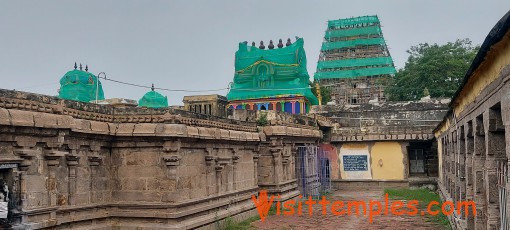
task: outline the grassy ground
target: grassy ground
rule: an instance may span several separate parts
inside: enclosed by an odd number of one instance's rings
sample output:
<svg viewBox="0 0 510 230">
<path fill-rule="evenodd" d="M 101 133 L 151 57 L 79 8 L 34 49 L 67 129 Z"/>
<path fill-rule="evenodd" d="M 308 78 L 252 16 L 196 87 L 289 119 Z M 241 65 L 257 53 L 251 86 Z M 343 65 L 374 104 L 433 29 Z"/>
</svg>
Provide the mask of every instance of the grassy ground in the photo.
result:
<svg viewBox="0 0 510 230">
<path fill-rule="evenodd" d="M 256 214 L 256 216 L 251 217 L 240 222 L 235 222 L 232 218 L 228 217 L 225 220 L 221 229 L 224 230 L 247 230 L 254 229 L 251 225 L 251 223 L 255 221 L 260 220 L 260 216 Z M 274 215 L 276 214 L 276 210 L 275 206 L 271 206 L 270 211 L 269 209 L 268 215 Z"/>
<path fill-rule="evenodd" d="M 447 229 L 451 229 L 447 216 L 446 216 L 441 212 L 441 208 L 442 202 L 438 194 L 431 191 L 427 189 L 418 189 L 385 189 L 384 192 L 388 194 L 390 199 L 414 200 L 419 200 L 419 208 L 424 210 L 431 201 L 436 201 L 440 203 L 436 207 L 436 205 L 431 208 L 432 211 L 439 211 L 439 214 L 435 216 L 429 215 L 426 216 L 430 221 L 435 222 L 443 226 Z"/>
</svg>

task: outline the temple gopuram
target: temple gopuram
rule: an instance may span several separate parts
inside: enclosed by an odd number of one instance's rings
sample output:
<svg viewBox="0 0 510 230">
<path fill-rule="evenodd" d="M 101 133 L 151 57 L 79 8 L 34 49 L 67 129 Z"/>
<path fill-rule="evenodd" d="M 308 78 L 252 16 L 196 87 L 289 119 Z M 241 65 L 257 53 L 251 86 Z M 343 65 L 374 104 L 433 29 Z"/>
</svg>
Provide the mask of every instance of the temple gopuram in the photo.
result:
<svg viewBox="0 0 510 230">
<path fill-rule="evenodd" d="M 360 104 L 367 103 L 372 100 L 381 101 L 385 101 L 386 97 L 384 93 L 385 88 L 388 79 L 396 73 L 392 58 L 390 54 L 382 33 L 380 22 L 378 16 L 363 16 L 350 18 L 328 21 L 328 27 L 325 34 L 314 79 L 322 85 L 331 89 L 331 100 L 337 104 Z"/>
<path fill-rule="evenodd" d="M 228 103 L 228 108 L 237 110 L 241 109 L 252 110 L 273 110 L 296 114 L 306 113 L 310 108 L 310 106 L 318 104 L 318 100 L 311 90 L 309 76 L 306 67 L 306 56 L 303 46 L 305 41 L 301 38 L 297 38 L 293 44 L 289 38 L 284 46 L 282 40 L 275 46 L 271 40 L 267 49 L 261 40 L 259 47 L 256 47 L 254 41 L 250 47 L 246 41 L 239 44 L 239 48 L 235 56 L 235 71 L 234 80 L 231 84 L 230 91 L 227 95 Z"/>
</svg>

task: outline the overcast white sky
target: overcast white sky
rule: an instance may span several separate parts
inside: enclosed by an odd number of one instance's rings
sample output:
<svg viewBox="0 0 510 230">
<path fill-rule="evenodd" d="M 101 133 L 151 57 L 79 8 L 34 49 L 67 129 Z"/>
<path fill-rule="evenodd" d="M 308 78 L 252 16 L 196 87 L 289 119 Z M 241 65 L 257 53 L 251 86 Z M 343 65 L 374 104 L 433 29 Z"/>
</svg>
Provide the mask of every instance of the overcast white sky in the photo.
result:
<svg viewBox="0 0 510 230">
<path fill-rule="evenodd" d="M 450 0 L 415 0 L 367 1 L 355 0 L 309 1 L 301 0 L 283 1 L 243 1 L 239 0 L 223 1 L 68 1 L 12 1 L 0 0 L 0 88 L 14 89 L 57 96 L 58 81 L 67 71 L 71 70 L 74 62 L 88 64 L 91 73 L 106 72 L 108 78 L 146 85 L 153 83 L 158 87 L 195 90 L 225 88 L 234 76 L 234 55 L 240 41 L 264 41 L 267 46 L 268 40 L 298 36 L 304 38 L 308 62 L 308 73 L 313 77 L 321 44 L 328 20 L 356 16 L 377 14 L 383 26 L 383 33 L 397 68 L 403 67 L 408 56 L 406 51 L 410 46 L 422 43 L 443 43 L 461 38 L 469 38 L 477 44 L 481 43 L 494 25 L 510 8 L 510 0 Z M 148 90 L 102 81 L 106 98 L 120 97 L 138 100 Z M 169 104 L 182 104 L 182 97 L 194 93 L 161 92 L 169 97 Z M 226 90 L 217 93 L 226 95 Z"/>
</svg>

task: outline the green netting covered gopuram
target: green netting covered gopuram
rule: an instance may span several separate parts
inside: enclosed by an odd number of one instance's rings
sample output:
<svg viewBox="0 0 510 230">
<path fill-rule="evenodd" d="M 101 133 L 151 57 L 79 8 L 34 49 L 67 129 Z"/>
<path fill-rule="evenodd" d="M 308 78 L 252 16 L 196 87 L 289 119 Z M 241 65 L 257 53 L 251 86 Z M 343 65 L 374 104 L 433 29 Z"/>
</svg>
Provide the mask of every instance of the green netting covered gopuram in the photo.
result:
<svg viewBox="0 0 510 230">
<path fill-rule="evenodd" d="M 59 98 L 78 101 L 83 102 L 92 102 L 96 100 L 96 90 L 97 88 L 97 100 L 104 100 L 104 94 L 101 83 L 95 75 L 87 71 L 88 69 L 86 66 L 85 71 L 81 70 L 81 63 L 80 65 L 80 69 L 76 69 L 76 64 L 74 70 L 68 71 L 60 80 Z"/>
<path fill-rule="evenodd" d="M 145 94 L 138 102 L 138 106 L 142 107 L 157 108 L 168 107 L 168 101 L 167 97 L 155 91 L 154 92 L 154 87 L 153 89 Z"/>
<path fill-rule="evenodd" d="M 273 44 L 271 40 L 267 50 L 263 42 L 257 48 L 253 42 L 250 47 L 247 42 L 240 43 L 239 48 L 235 55 L 235 72 L 234 79 L 227 97 L 229 101 L 229 107 L 233 109 L 264 110 L 277 110 L 292 113 L 304 113 L 308 110 L 310 105 L 314 105 L 318 104 L 318 100 L 311 90 L 309 76 L 306 67 L 306 55 L 303 47 L 304 43 L 303 38 L 299 38 L 292 44 L 289 38 L 284 46 L 280 38 L 279 44 Z"/>
<path fill-rule="evenodd" d="M 392 58 L 389 54 L 386 43 L 383 36 L 378 16 L 364 16 L 342 19 L 328 21 L 328 28 L 326 31 L 321 49 L 321 57 L 324 57 L 318 61 L 317 70 L 314 76 L 315 80 L 332 79 L 339 79 L 387 75 L 391 75 L 396 73 Z"/>
<path fill-rule="evenodd" d="M 382 31 L 379 17 L 375 15 L 339 19 L 335 20 L 329 20 L 321 48 L 314 80 L 323 86 L 329 88 L 332 103 L 339 104 L 359 104 L 386 100 L 386 96 L 384 92 L 386 86 L 397 71 L 396 70 Z"/>
</svg>

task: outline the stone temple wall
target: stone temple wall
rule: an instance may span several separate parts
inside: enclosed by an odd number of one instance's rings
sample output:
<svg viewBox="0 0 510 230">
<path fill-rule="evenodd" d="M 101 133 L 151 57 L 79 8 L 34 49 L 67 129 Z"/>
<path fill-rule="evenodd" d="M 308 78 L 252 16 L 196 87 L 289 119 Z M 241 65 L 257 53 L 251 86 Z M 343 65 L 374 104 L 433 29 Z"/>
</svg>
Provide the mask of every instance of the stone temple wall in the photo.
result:
<svg viewBox="0 0 510 230">
<path fill-rule="evenodd" d="M 395 102 L 370 103 L 354 105 L 336 105 L 314 106 L 312 112 L 329 118 L 340 125 L 333 132 L 331 139 L 332 142 L 350 142 L 367 141 L 390 140 L 430 140 L 434 139 L 433 130 L 442 119 L 448 109 L 449 99 L 430 99 L 421 101 Z"/>
<path fill-rule="evenodd" d="M 267 189 L 270 193 L 281 194 L 281 199 L 293 199 L 299 194 L 294 173 L 294 157 L 298 146 L 317 144 L 323 135 L 314 119 L 279 120 L 275 115 L 268 126 L 258 127 L 253 120 L 243 121 L 214 117 L 173 109 L 121 108 L 62 100 L 48 96 L 5 90 L 0 90 L 0 179 L 10 187 L 9 218 L 14 228 L 23 229 L 53 228 L 58 229 L 125 229 L 134 228 L 163 229 L 216 228 L 225 217 L 241 218 L 258 215 L 250 197 L 262 189 Z"/>
</svg>

